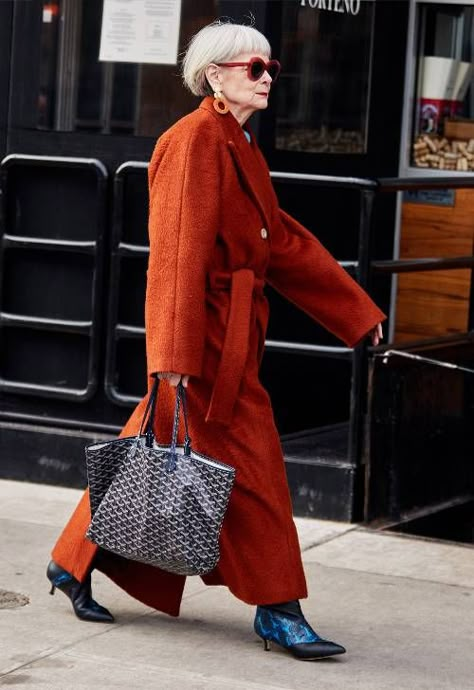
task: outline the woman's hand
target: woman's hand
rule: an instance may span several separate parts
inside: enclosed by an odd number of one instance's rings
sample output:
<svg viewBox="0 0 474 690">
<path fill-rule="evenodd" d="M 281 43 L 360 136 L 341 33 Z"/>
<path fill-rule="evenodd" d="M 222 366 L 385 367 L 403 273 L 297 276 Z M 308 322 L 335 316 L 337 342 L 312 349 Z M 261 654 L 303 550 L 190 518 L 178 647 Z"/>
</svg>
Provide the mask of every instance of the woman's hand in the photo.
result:
<svg viewBox="0 0 474 690">
<path fill-rule="evenodd" d="M 167 380 L 171 386 L 176 387 L 181 380 L 183 387 L 187 388 L 189 379 L 189 375 L 180 374 L 173 372 L 158 372 L 157 375 L 160 380 Z"/>
<path fill-rule="evenodd" d="M 368 335 L 371 339 L 372 343 L 373 346 L 377 346 L 382 339 L 383 337 L 382 323 L 379 323 L 370 331 Z"/>
</svg>

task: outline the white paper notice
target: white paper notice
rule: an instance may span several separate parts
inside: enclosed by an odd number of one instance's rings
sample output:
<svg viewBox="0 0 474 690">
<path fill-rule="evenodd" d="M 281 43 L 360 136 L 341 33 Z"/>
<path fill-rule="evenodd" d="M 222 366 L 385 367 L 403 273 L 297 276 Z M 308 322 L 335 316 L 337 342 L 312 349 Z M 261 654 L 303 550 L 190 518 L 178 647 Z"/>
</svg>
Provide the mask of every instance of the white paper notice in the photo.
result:
<svg viewBox="0 0 474 690">
<path fill-rule="evenodd" d="M 181 0 L 104 0 L 99 58 L 102 61 L 165 64 L 177 64 L 181 8 Z"/>
</svg>

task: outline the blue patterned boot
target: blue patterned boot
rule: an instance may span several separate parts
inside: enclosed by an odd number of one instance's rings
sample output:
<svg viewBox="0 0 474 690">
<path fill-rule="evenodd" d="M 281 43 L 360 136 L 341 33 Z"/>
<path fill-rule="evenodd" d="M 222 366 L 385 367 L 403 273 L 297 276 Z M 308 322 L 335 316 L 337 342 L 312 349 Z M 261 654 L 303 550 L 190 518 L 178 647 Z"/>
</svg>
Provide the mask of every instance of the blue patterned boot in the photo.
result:
<svg viewBox="0 0 474 690">
<path fill-rule="evenodd" d="M 296 658 L 304 660 L 313 660 L 345 653 L 345 648 L 333 642 L 320 638 L 305 619 L 298 600 L 278 604 L 258 606 L 254 623 L 254 629 L 257 635 L 263 639 L 265 651 L 270 651 L 272 641 L 291 652 Z"/>
</svg>

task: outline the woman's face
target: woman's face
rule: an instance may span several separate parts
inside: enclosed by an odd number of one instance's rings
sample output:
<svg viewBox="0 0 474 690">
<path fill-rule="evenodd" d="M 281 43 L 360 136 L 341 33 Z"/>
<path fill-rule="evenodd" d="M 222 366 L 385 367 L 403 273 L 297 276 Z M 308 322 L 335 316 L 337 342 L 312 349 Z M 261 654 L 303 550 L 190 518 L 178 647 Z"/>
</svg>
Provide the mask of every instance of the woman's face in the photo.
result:
<svg viewBox="0 0 474 690">
<path fill-rule="evenodd" d="M 217 75 L 220 84 L 220 88 L 233 114 L 241 124 L 255 111 L 267 108 L 272 79 L 266 70 L 261 77 L 256 81 L 251 80 L 247 74 L 247 67 L 243 66 L 229 67 L 220 66 Z M 253 57 L 259 57 L 266 63 L 269 59 L 268 55 L 249 53 L 241 53 L 232 58 L 229 62 L 248 62 Z"/>
</svg>

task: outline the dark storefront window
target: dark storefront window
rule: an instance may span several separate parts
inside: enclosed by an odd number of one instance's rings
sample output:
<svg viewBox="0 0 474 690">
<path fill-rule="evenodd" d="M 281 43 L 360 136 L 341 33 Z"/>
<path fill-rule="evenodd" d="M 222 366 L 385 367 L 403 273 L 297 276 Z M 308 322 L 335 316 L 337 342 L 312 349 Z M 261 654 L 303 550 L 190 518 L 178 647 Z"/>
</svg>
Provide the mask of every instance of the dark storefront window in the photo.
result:
<svg viewBox="0 0 474 690">
<path fill-rule="evenodd" d="M 367 147 L 367 139 L 371 59 L 375 0 L 289 0 L 261 1 L 257 25 L 269 37 L 275 56 L 282 62 L 282 73 L 274 93 L 276 112 L 274 145 L 277 150 L 339 154 L 365 154 Z M 196 99 L 182 87 L 178 65 L 126 62 L 99 61 L 104 0 L 57 0 L 43 4 L 37 128 L 59 131 L 154 136 L 195 107 Z M 248 2 L 234 2 L 228 6 L 226 0 L 182 0 L 179 49 L 180 54 L 192 35 L 205 24 L 227 14 L 228 7 L 236 21 L 250 21 Z M 165 5 L 176 0 L 150 0 Z"/>
<path fill-rule="evenodd" d="M 73 131 L 154 136 L 196 106 L 195 99 L 181 86 L 177 65 L 98 61 L 104 0 L 59 0 L 43 4 L 39 94 L 37 126 L 42 129 L 61 131 Z M 201 26 L 216 19 L 219 3 L 214 0 L 193 0 L 193 2 L 183 2 L 181 12 L 180 51 L 184 47 L 192 34 Z"/>
<path fill-rule="evenodd" d="M 277 119 L 276 148 L 284 150 L 325 153 L 361 154 L 366 152 L 374 5 L 372 1 L 356 2 L 304 0 L 300 3 L 289 0 L 281 2 L 281 41 L 280 56 L 283 68 L 277 93 Z"/>
<path fill-rule="evenodd" d="M 470 4 L 453 4 L 419 3 L 417 7 L 418 32 L 416 90 L 411 153 L 411 162 L 415 167 L 465 172 L 474 170 L 474 91 L 473 87 L 474 73 L 474 6 Z"/>
</svg>

